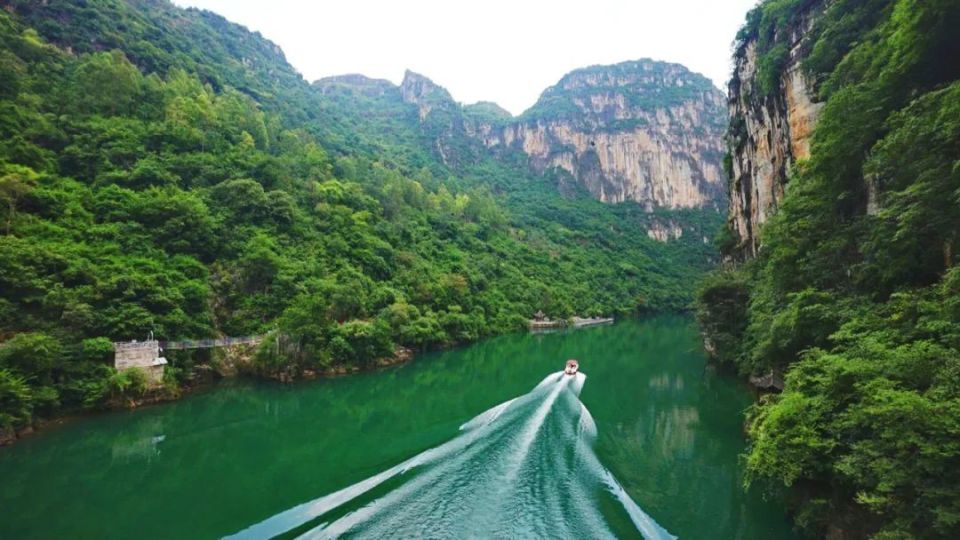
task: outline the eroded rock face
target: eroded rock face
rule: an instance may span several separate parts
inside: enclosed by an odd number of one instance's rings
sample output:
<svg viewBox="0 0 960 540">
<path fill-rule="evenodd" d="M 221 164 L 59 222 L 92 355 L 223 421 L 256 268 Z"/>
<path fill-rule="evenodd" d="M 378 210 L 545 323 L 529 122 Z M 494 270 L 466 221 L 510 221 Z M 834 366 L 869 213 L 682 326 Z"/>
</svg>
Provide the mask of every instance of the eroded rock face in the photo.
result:
<svg viewBox="0 0 960 540">
<path fill-rule="evenodd" d="M 483 141 L 489 148 L 501 145 L 521 148 L 529 157 L 532 167 L 540 171 L 555 167 L 565 170 L 597 198 L 606 202 L 636 201 L 651 207 L 681 208 L 718 206 L 723 199 L 724 181 L 722 173 L 723 96 L 709 81 L 679 65 L 644 60 L 609 66 L 588 68 L 570 73 L 555 86 L 546 90 L 536 105 L 513 123 Z"/>
<path fill-rule="evenodd" d="M 514 162 L 519 157 L 536 173 L 556 173 L 561 190 L 578 186 L 602 201 L 613 203 L 635 201 L 649 208 L 724 208 L 726 203 L 726 180 L 722 171 L 723 137 L 726 127 L 725 97 L 704 77 L 676 64 L 644 60 L 608 66 L 596 66 L 573 71 L 543 93 L 535 106 L 516 118 L 495 104 L 486 102 L 464 106 L 454 101 L 449 92 L 422 75 L 407 71 L 399 88 L 385 81 L 354 75 L 327 78 L 313 83 L 317 89 L 340 105 L 362 108 L 364 116 L 410 117 L 424 142 L 435 151 L 442 162 L 455 170 L 492 154 Z M 659 231 L 650 233 L 660 239 L 676 237 Z"/>
<path fill-rule="evenodd" d="M 651 208 L 723 207 L 727 184 L 722 173 L 723 136 L 726 125 L 723 94 L 702 76 L 676 64 L 643 60 L 608 66 L 599 66 L 573 71 L 544 92 L 536 105 L 515 119 L 492 108 L 465 107 L 461 120 L 448 122 L 450 129 L 461 129 L 464 137 L 479 142 L 488 151 L 504 154 L 516 151 L 525 153 L 530 166 L 539 173 L 558 168 L 600 200 L 612 203 L 635 200 Z M 400 89 L 405 101 L 417 105 L 421 121 L 427 124 L 441 97 L 450 95 L 424 77 L 408 72 Z M 454 160 L 455 149 L 445 143 L 457 139 L 446 133 L 436 133 L 438 150 L 445 162 Z"/>
<path fill-rule="evenodd" d="M 810 156 L 810 141 L 822 104 L 816 102 L 812 85 L 801 70 L 802 51 L 805 45 L 804 37 L 813 23 L 813 14 L 807 14 L 798 25 L 789 30 L 790 55 L 777 88 L 765 96 L 758 84 L 758 54 L 756 40 L 747 41 L 736 53 L 734 75 L 729 86 L 730 146 L 732 177 L 730 185 L 730 227 L 740 238 L 734 254 L 741 258 L 755 257 L 760 245 L 759 229 L 775 212 L 784 195 L 791 165 Z"/>
<path fill-rule="evenodd" d="M 647 234 L 649 238 L 662 242 L 666 242 L 679 239 L 683 236 L 684 230 L 680 224 L 674 220 L 669 220 L 665 221 L 655 220 L 647 227 Z"/>
<path fill-rule="evenodd" d="M 455 103 L 448 91 L 436 84 L 426 77 L 408 70 L 399 89 L 404 102 L 416 104 L 419 110 L 420 121 L 424 121 L 435 107 Z"/>
</svg>

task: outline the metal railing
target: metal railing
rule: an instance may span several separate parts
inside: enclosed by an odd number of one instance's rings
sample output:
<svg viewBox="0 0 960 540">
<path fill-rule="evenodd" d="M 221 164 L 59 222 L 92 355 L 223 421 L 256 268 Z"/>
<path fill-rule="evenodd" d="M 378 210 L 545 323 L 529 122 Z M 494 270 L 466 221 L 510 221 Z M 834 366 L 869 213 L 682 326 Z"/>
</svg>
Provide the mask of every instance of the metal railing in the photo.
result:
<svg viewBox="0 0 960 540">
<path fill-rule="evenodd" d="M 222 347 L 226 346 L 246 344 L 254 345 L 262 342 L 266 336 L 264 335 L 254 335 L 252 336 L 215 338 L 208 339 L 160 342 L 161 349 L 170 350 L 195 349 Z"/>
<path fill-rule="evenodd" d="M 114 343 L 115 350 L 127 350 L 146 349 L 153 348 L 157 347 L 158 343 L 157 341 L 151 341 L 141 341 L 119 342 Z"/>
</svg>

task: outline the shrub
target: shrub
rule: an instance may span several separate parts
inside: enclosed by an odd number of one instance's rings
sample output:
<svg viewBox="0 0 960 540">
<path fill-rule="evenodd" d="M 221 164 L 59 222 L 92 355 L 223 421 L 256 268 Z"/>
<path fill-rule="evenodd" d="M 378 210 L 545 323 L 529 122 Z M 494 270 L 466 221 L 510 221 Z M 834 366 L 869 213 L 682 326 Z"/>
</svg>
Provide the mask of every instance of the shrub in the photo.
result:
<svg viewBox="0 0 960 540">
<path fill-rule="evenodd" d="M 0 429 L 10 429 L 28 424 L 32 421 L 33 405 L 33 398 L 31 390 L 24 378 L 6 369 L 0 369 Z"/>
</svg>

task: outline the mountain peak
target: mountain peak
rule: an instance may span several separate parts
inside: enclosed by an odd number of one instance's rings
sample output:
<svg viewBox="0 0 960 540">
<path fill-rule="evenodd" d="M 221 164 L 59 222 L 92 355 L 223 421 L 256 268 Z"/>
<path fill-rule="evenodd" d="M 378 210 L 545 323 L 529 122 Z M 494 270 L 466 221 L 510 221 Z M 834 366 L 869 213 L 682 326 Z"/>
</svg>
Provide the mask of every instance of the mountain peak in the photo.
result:
<svg viewBox="0 0 960 540">
<path fill-rule="evenodd" d="M 404 102 L 416 104 L 419 108 L 419 116 L 422 121 L 433 110 L 439 107 L 455 106 L 456 103 L 449 92 L 444 88 L 438 85 L 426 76 L 419 74 L 408 69 L 405 72 L 403 80 L 400 86 L 400 92 Z"/>
<path fill-rule="evenodd" d="M 616 113 L 621 120 L 645 116 L 657 110 L 671 110 L 694 101 L 704 101 L 713 109 L 722 110 L 725 102 L 725 95 L 705 76 L 691 71 L 680 64 L 644 59 L 609 65 L 597 65 L 576 69 L 566 74 L 554 85 L 544 90 L 537 102 L 521 116 L 529 119 L 544 118 L 588 118 L 592 116 L 609 114 L 607 105 L 616 102 L 621 110 Z M 719 114 L 717 122 L 723 123 L 725 117 Z"/>
<path fill-rule="evenodd" d="M 401 82 L 400 89 L 405 101 L 416 103 L 423 101 L 454 101 L 450 93 L 444 88 L 423 75 L 409 70 L 405 70 L 403 81 Z"/>
<path fill-rule="evenodd" d="M 370 96 L 379 95 L 383 95 L 391 91 L 396 91 L 396 86 L 388 80 L 371 78 L 361 74 L 345 74 L 334 76 L 324 77 L 313 82 L 312 85 L 322 93 L 327 94 L 337 91 L 349 91 Z"/>
<path fill-rule="evenodd" d="M 512 120 L 513 115 L 508 111 L 496 103 L 489 101 L 481 101 L 464 106 L 463 110 L 467 114 L 475 118 L 492 122 L 500 122 Z"/>
<path fill-rule="evenodd" d="M 543 91 L 541 99 L 554 95 L 609 90 L 636 92 L 661 92 L 668 88 L 678 88 L 695 92 L 700 91 L 720 95 L 721 93 L 708 78 L 679 64 L 644 58 L 610 65 L 597 65 L 576 69 L 564 75 L 557 84 Z"/>
</svg>

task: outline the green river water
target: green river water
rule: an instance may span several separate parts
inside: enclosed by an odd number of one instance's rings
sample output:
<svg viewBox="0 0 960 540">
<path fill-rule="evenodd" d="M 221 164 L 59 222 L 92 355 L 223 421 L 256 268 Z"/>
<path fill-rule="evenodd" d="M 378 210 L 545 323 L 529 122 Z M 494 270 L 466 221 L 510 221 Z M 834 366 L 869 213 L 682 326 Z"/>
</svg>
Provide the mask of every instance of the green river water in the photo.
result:
<svg viewBox="0 0 960 540">
<path fill-rule="evenodd" d="M 741 489 L 742 417 L 752 398 L 744 385 L 707 368 L 694 325 L 687 317 L 667 316 L 600 327 L 537 335 L 511 334 L 453 350 L 424 354 L 408 365 L 343 378 L 286 385 L 258 382 L 230 382 L 170 404 L 77 419 L 0 450 L 0 538 L 112 538 L 327 537 L 595 537 L 715 539 L 776 539 L 793 537 L 782 507 Z M 579 358 L 586 379 L 577 400 L 576 380 L 557 374 L 567 357 Z"/>
</svg>

